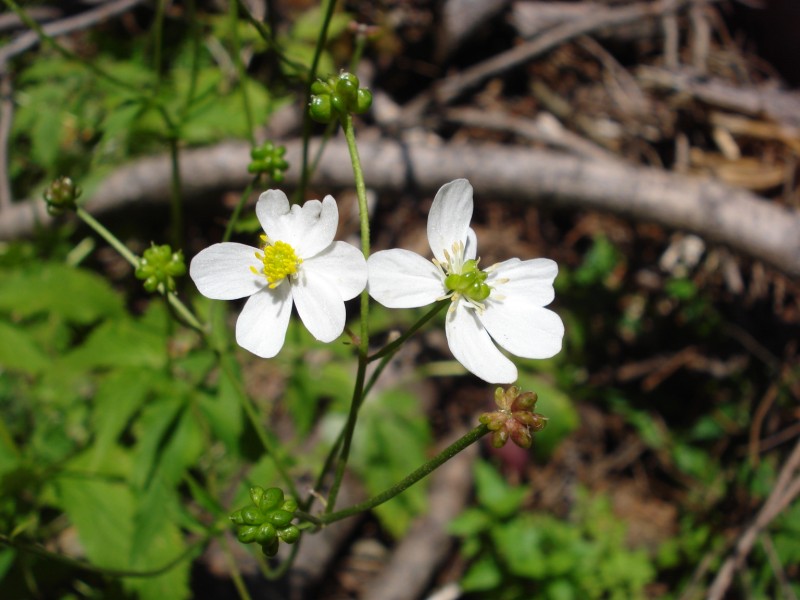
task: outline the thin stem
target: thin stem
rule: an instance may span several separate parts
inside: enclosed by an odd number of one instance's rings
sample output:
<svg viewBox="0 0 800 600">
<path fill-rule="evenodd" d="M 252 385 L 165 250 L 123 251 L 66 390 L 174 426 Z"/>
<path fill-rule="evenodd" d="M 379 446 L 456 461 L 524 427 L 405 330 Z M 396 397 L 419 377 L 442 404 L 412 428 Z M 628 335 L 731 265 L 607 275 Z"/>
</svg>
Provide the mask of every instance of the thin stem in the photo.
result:
<svg viewBox="0 0 800 600">
<path fill-rule="evenodd" d="M 373 498 L 338 512 L 327 513 L 317 518 L 317 522 L 326 525 L 371 509 L 393 498 L 428 475 L 440 466 L 478 440 L 489 432 L 488 426 L 482 424 L 469 432 L 396 484 Z"/>
<path fill-rule="evenodd" d="M 250 181 L 240 197 L 239 201 L 235 207 L 227 224 L 222 240 L 222 242 L 228 242 L 232 236 L 234 228 L 239 218 L 242 209 L 259 179 L 257 175 Z"/>
<path fill-rule="evenodd" d="M 230 569 L 230 575 L 239 596 L 243 600 L 252 600 L 244 582 L 242 575 L 232 551 L 227 537 L 221 535 L 221 540 L 225 557 Z"/>
<path fill-rule="evenodd" d="M 316 41 L 315 49 L 306 83 L 306 91 L 305 106 L 309 106 L 311 99 L 311 86 L 315 81 L 320 58 L 326 43 L 328 31 L 336 4 L 336 0 L 328 0 L 326 6 L 321 29 Z M 308 167 L 310 137 L 312 128 L 312 122 L 309 112 L 305 109 L 304 114 L 303 131 L 302 160 L 300 180 L 295 196 L 299 202 L 304 196 L 310 175 Z"/>
<path fill-rule="evenodd" d="M 196 0 L 186 0 L 187 10 L 187 17 L 189 24 L 192 43 L 192 54 L 190 72 L 190 85 L 179 121 L 183 124 L 193 103 L 197 88 L 197 82 L 199 74 L 199 58 L 201 46 L 201 37 L 196 12 Z"/>
<path fill-rule="evenodd" d="M 169 303 L 185 323 L 205 336 L 207 329 L 194 314 L 179 298 L 174 292 L 167 292 L 167 299 Z"/>
<path fill-rule="evenodd" d="M 369 333 L 368 321 L 369 313 L 369 294 L 367 288 L 361 293 L 360 302 L 361 306 L 360 317 L 360 337 L 358 355 L 358 366 L 354 390 L 347 422 L 345 426 L 341 452 L 338 460 L 333 483 L 328 498 L 326 510 L 329 514 L 334 510 L 337 497 L 344 475 L 348 460 L 359 409 L 363 401 L 363 394 L 367 363 L 368 365 Z M 359 208 L 361 247 L 365 260 L 370 256 L 370 231 L 365 182 L 356 143 L 352 118 L 349 114 L 342 118 L 342 125 L 347 143 L 354 175 Z"/>
<path fill-rule="evenodd" d="M 378 351 L 368 357 L 369 362 L 392 355 L 399 349 L 401 345 L 443 309 L 451 303 L 449 299 L 444 299 L 435 303 L 432 309 L 427 313 L 409 329 L 399 337 Z"/>
<path fill-rule="evenodd" d="M 265 429 L 259 420 L 258 415 L 250 397 L 243 388 L 234 370 L 229 361 L 229 356 L 218 352 L 219 361 L 224 373 L 235 390 L 248 417 L 265 450 L 270 457 L 279 474 L 289 490 L 292 496 L 296 498 L 300 497 L 293 480 L 280 460 L 270 439 Z"/>
<path fill-rule="evenodd" d="M 77 216 L 83 220 L 88 225 L 116 250 L 128 262 L 135 268 L 139 265 L 139 258 L 129 250 L 118 238 L 95 219 L 86 211 L 81 207 L 77 207 L 76 212 Z"/>
<path fill-rule="evenodd" d="M 229 15 L 233 58 L 239 80 L 239 85 L 241 89 L 242 101 L 247 128 L 247 136 L 252 146 L 256 145 L 251 105 L 247 88 L 247 76 L 241 56 L 241 42 L 238 28 L 239 8 L 236 2 L 229 2 Z"/>
<path fill-rule="evenodd" d="M 164 15 L 166 6 L 166 0 L 157 0 L 156 7 L 153 30 L 153 67 L 155 72 L 156 78 L 154 90 L 154 95 L 157 95 L 162 81 L 162 56 L 163 34 Z"/>
<path fill-rule="evenodd" d="M 290 59 L 283 54 L 268 28 L 263 23 L 259 21 L 250 13 L 249 9 L 243 0 L 234 0 L 246 18 L 256 29 L 259 34 L 276 55 L 280 61 L 301 74 L 306 72 L 305 66 Z"/>
<path fill-rule="evenodd" d="M 380 362 L 371 375 L 364 388 L 363 397 L 367 396 L 385 368 L 405 341 L 410 337 L 444 308 L 449 304 L 449 300 L 445 299 L 435 304 L 433 308 L 427 313 L 407 331 L 395 340 L 368 358 L 368 362 L 381 358 Z"/>
<path fill-rule="evenodd" d="M 171 239 L 173 248 L 178 248 L 182 247 L 183 235 L 183 215 L 182 196 L 179 155 L 179 140 L 174 131 L 170 138 L 171 182 L 171 198 L 170 202 L 171 208 Z"/>
</svg>

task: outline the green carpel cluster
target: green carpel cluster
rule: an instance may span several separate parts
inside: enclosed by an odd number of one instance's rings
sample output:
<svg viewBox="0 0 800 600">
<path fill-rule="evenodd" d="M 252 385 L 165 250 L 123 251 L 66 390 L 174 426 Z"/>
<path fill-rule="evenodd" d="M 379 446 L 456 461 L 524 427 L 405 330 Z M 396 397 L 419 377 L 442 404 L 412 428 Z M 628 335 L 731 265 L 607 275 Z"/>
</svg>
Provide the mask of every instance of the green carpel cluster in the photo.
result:
<svg viewBox="0 0 800 600">
<path fill-rule="evenodd" d="M 74 183 L 70 177 L 63 176 L 56 179 L 48 186 L 43 194 L 44 199 L 47 205 L 48 213 L 54 216 L 58 216 L 67 211 L 74 211 L 77 207 L 76 200 L 82 194 L 82 189 Z"/>
<path fill-rule="evenodd" d="M 252 505 L 233 512 L 230 516 L 231 521 L 236 525 L 237 539 L 243 543 L 256 543 L 260 545 L 265 555 L 271 558 L 277 554 L 280 540 L 291 545 L 299 539 L 300 533 L 299 529 L 291 523 L 298 506 L 297 502 L 292 498 L 285 498 L 283 491 L 279 488 L 268 488 L 254 487 L 249 491 Z"/>
<path fill-rule="evenodd" d="M 359 87 L 359 80 L 357 76 L 346 71 L 337 76 L 331 77 L 324 81 L 320 79 L 311 85 L 311 97 L 309 109 L 309 114 L 315 121 L 326 124 L 352 114 L 364 114 L 372 105 L 372 94 L 368 89 Z"/>
<path fill-rule="evenodd" d="M 534 392 L 522 392 L 518 387 L 512 386 L 504 390 L 501 386 L 495 390 L 495 400 L 499 410 L 481 415 L 479 421 L 492 431 L 492 445 L 497 448 L 503 447 L 509 438 L 517 445 L 526 449 L 531 447 L 533 440 L 533 435 L 545 427 L 547 418 L 540 414 L 533 412 L 539 396 Z"/>
<path fill-rule="evenodd" d="M 445 286 L 451 291 L 460 294 L 473 301 L 478 303 L 488 298 L 491 292 L 490 286 L 485 283 L 488 276 L 486 272 L 478 269 L 477 264 L 477 260 L 472 259 L 465 261 L 461 273 L 452 273 L 446 276 L 445 281 Z"/>
<path fill-rule="evenodd" d="M 285 146 L 276 146 L 271 142 L 268 141 L 263 144 L 252 149 L 250 154 L 252 159 L 248 166 L 248 172 L 255 174 L 264 174 L 271 178 L 274 182 L 279 183 L 284 180 L 284 174 L 290 165 L 284 158 L 286 151 Z"/>
<path fill-rule="evenodd" d="M 152 244 L 150 248 L 145 250 L 135 271 L 135 276 L 139 279 L 144 281 L 143 285 L 146 291 L 151 292 L 159 291 L 161 293 L 174 292 L 176 288 L 175 278 L 185 275 L 186 269 L 184 257 L 181 250 L 173 252 L 169 245 L 159 245 Z"/>
</svg>

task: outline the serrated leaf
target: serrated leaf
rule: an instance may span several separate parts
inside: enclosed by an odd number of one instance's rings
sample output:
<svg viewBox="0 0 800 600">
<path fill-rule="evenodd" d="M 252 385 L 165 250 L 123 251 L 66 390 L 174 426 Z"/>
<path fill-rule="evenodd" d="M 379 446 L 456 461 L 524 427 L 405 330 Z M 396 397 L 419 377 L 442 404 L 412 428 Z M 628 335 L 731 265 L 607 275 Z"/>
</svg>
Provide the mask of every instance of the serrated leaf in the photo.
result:
<svg viewBox="0 0 800 600">
<path fill-rule="evenodd" d="M 11 325 L 0 320 L 0 369 L 24 373 L 30 375 L 35 375 L 46 369 L 50 361 L 45 354 L 31 338 L 26 330 Z"/>
<path fill-rule="evenodd" d="M 134 414 L 144 405 L 147 395 L 153 384 L 150 371 L 134 368 L 114 371 L 102 380 L 94 397 L 95 403 L 92 420 L 93 429 L 96 435 L 92 450 L 91 468 L 95 470 L 126 427 Z"/>
<path fill-rule="evenodd" d="M 104 317 L 118 316 L 123 313 L 123 305 L 120 297 L 103 278 L 89 271 L 56 263 L 46 263 L 17 270 L 11 270 L 0 274 L 0 311 L 6 311 L 21 318 L 25 318 L 40 314 L 56 315 L 74 323 L 87 324 Z"/>
</svg>

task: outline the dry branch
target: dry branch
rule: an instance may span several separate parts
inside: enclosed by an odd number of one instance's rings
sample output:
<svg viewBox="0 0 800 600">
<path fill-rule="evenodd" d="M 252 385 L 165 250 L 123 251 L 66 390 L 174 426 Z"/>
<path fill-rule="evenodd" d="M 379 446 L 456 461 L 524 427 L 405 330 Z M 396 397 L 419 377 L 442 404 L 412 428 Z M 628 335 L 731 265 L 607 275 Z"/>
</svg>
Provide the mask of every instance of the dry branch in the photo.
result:
<svg viewBox="0 0 800 600">
<path fill-rule="evenodd" d="M 432 148 L 420 143 L 404 144 L 387 140 L 361 142 L 359 146 L 368 185 L 379 192 L 395 193 L 411 189 L 422 195 L 431 195 L 446 181 L 467 176 L 475 188 L 477 201 L 490 198 L 534 203 L 549 209 L 585 209 L 612 212 L 634 220 L 657 223 L 672 229 L 691 231 L 708 240 L 726 244 L 738 252 L 763 261 L 792 276 L 800 276 L 800 214 L 748 192 L 712 180 L 684 176 L 658 170 L 558 154 L 550 151 L 471 144 L 465 146 L 453 144 Z M 245 167 L 249 161 L 249 147 L 243 143 L 230 142 L 207 148 L 183 152 L 181 160 L 184 194 L 188 200 L 220 191 L 243 188 L 249 179 Z M 165 200 L 169 197 L 170 174 L 168 157 L 148 157 L 120 169 L 99 185 L 86 207 L 96 213 L 126 205 Z M 351 168 L 344 142 L 331 142 L 320 162 L 314 184 L 326 190 L 353 186 Z M 37 221 L 48 222 L 42 202 L 25 202 L 0 212 L 0 239 L 11 239 L 31 233 Z M 299 165 L 300 142 L 287 142 L 289 164 Z M 297 184 L 296 168 L 287 174 L 287 187 Z"/>
</svg>

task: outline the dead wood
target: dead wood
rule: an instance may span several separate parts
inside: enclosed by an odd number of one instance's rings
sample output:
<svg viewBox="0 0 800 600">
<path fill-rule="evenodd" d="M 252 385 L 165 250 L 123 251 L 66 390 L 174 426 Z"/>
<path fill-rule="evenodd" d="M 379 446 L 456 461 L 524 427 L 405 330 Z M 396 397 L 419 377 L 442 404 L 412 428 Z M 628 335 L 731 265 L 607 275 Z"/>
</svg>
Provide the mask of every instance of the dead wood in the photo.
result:
<svg viewBox="0 0 800 600">
<path fill-rule="evenodd" d="M 463 146 L 454 144 L 433 148 L 419 142 L 405 144 L 387 140 L 362 141 L 359 146 L 368 186 L 379 192 L 394 193 L 411 189 L 422 195 L 432 195 L 445 181 L 467 176 L 475 187 L 476 199 L 489 198 L 534 203 L 548 209 L 587 209 L 611 212 L 636 220 L 655 223 L 674 229 L 691 231 L 704 238 L 727 245 L 742 254 L 761 260 L 792 276 L 800 275 L 800 214 L 749 192 L 708 179 L 684 176 L 655 169 L 563 155 L 551 151 L 472 144 Z M 181 169 L 185 198 L 190 200 L 215 192 L 243 188 L 250 177 L 244 167 L 249 161 L 249 146 L 244 143 L 230 142 L 182 153 Z M 170 170 L 168 157 L 147 157 L 119 169 L 100 184 L 86 205 L 94 214 L 133 204 L 165 201 L 169 196 Z M 31 234 L 37 222 L 46 225 L 50 220 L 41 201 L 18 203 L 0 212 L 0 239 L 8 240 Z M 351 187 L 352 177 L 348 154 L 343 141 L 330 143 L 315 175 L 314 184 L 323 189 Z M 299 165 L 300 142 L 296 140 L 287 142 L 287 156 L 291 165 Z M 292 168 L 287 177 L 288 188 L 298 183 L 297 170 Z"/>
</svg>

